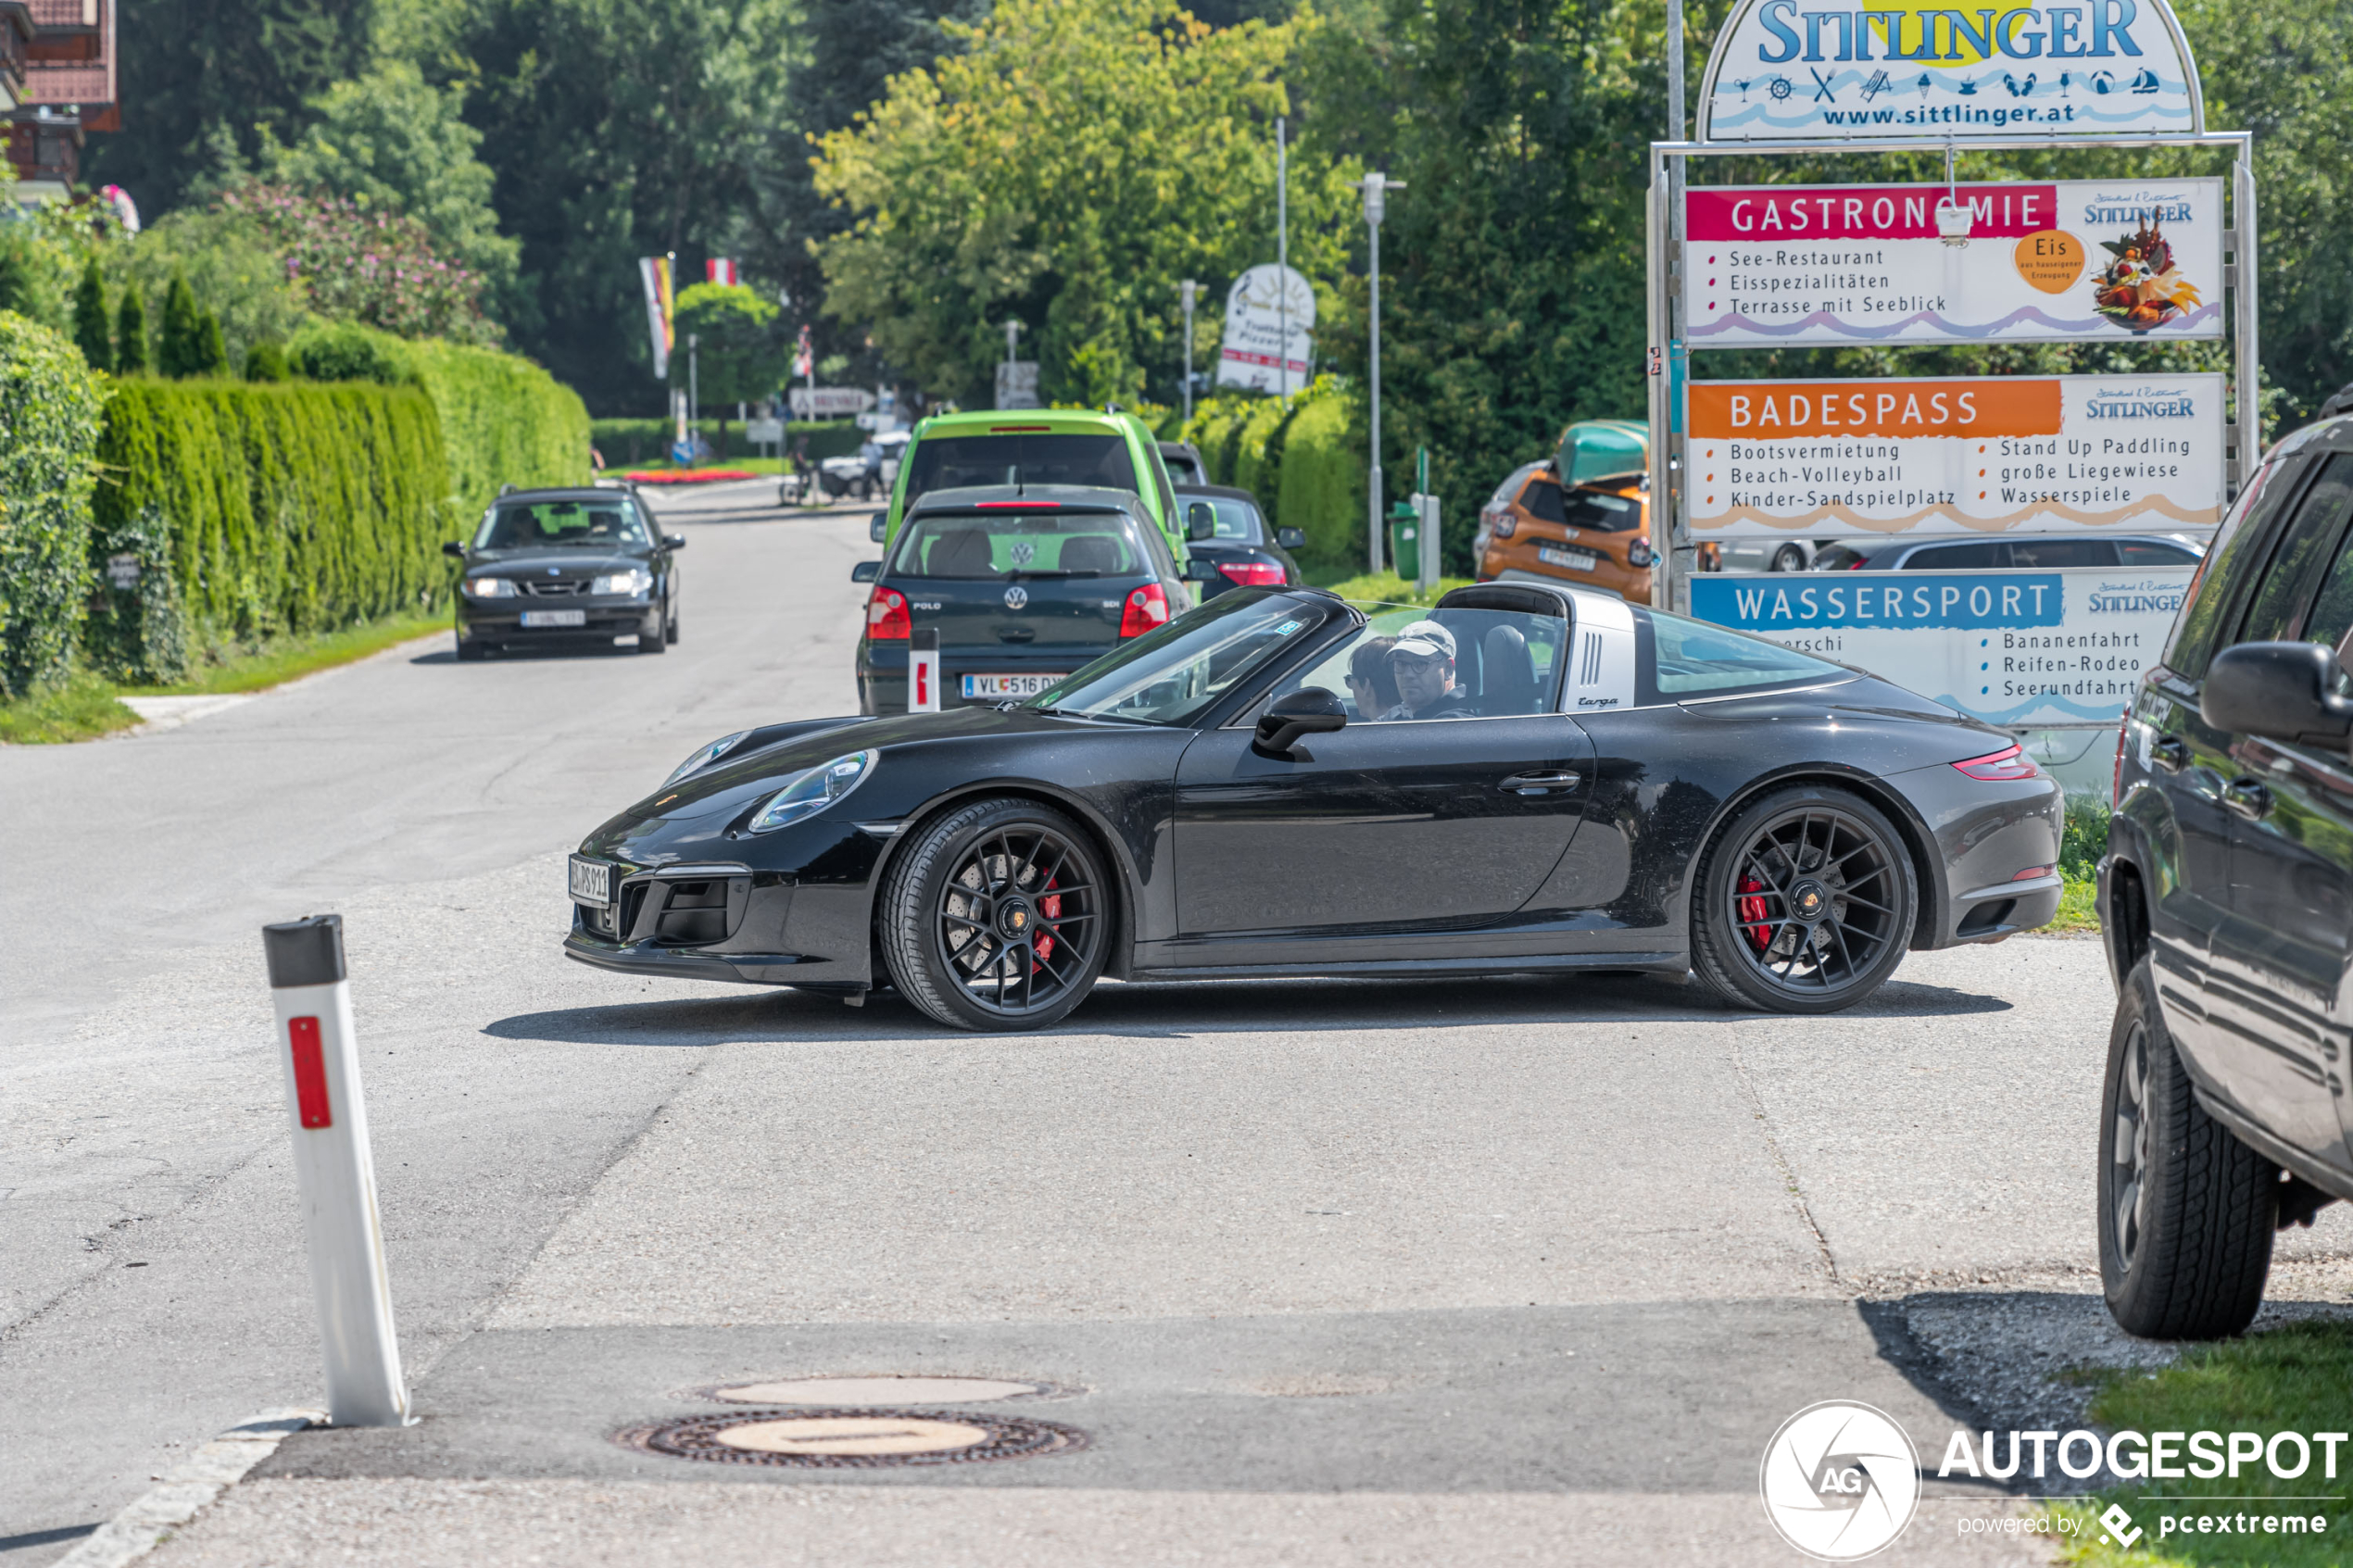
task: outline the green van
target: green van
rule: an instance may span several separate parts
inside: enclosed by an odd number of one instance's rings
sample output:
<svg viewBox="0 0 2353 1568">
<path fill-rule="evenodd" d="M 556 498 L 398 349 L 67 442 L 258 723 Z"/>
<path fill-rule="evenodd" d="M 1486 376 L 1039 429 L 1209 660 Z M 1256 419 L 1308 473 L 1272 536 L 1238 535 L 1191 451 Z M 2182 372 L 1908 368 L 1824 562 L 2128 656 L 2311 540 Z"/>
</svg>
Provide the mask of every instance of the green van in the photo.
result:
<svg viewBox="0 0 2353 1568">
<path fill-rule="evenodd" d="M 926 492 L 972 487 L 1012 485 L 1080 485 L 1132 492 L 1142 499 L 1168 542 L 1169 550 L 1180 567 L 1189 558 L 1171 481 L 1151 430 L 1135 414 L 1081 409 L 1027 409 L 945 414 L 917 423 L 901 459 L 879 541 L 893 544 L 910 502 Z"/>
</svg>

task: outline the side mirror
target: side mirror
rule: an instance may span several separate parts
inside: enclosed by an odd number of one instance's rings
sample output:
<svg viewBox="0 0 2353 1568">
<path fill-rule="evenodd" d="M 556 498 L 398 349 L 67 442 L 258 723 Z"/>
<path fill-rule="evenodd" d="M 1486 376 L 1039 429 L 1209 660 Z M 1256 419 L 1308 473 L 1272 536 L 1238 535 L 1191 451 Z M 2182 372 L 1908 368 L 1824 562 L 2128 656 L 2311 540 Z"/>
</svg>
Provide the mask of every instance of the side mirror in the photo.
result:
<svg viewBox="0 0 2353 1568">
<path fill-rule="evenodd" d="M 870 583 L 877 580 L 882 563 L 877 560 L 858 562 L 853 568 L 851 581 L 858 583 Z"/>
<path fill-rule="evenodd" d="M 2233 646 L 2216 655 L 2206 674 L 2201 701 L 2201 712 L 2208 725 L 2229 734 L 2341 744 L 2353 733 L 2353 704 L 2333 694 L 2340 670 L 2334 651 L 2322 645 L 2298 642 L 2264 642 Z"/>
<path fill-rule="evenodd" d="M 1214 563 L 1201 558 L 1189 558 L 1179 571 L 1183 581 L 1198 583 L 1213 583 L 1218 581 L 1222 575 Z"/>
<path fill-rule="evenodd" d="M 1304 530 L 1293 527 L 1277 529 L 1277 541 L 1278 547 L 1288 551 L 1304 548 L 1307 541 Z"/>
<path fill-rule="evenodd" d="M 1336 695 L 1321 687 L 1307 687 L 1277 699 L 1258 721 L 1252 748 L 1264 756 L 1289 759 L 1294 744 L 1306 734 L 1339 731 L 1347 722 L 1344 706 Z"/>
<path fill-rule="evenodd" d="M 673 550 L 684 548 L 688 541 L 684 535 L 673 533 L 661 536 L 665 546 Z"/>
<path fill-rule="evenodd" d="M 880 544 L 887 542 L 887 513 L 878 512 L 870 517 L 870 542 Z"/>
<path fill-rule="evenodd" d="M 467 554 L 467 547 L 464 543 L 457 541 L 448 541 L 442 546 L 442 552 L 447 556 L 463 560 Z"/>
<path fill-rule="evenodd" d="M 1194 502 L 1189 504 L 1187 509 L 1186 537 L 1189 543 L 1208 542 L 1215 537 L 1215 518 L 1214 507 L 1206 503 Z"/>
</svg>

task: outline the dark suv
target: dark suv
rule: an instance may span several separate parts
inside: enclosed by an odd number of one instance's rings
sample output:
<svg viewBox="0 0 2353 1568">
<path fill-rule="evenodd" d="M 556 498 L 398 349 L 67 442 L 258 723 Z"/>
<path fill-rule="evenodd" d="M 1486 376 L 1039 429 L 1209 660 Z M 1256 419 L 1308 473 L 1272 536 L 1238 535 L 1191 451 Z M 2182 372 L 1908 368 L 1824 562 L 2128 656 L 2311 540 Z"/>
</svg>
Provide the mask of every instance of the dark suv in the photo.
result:
<svg viewBox="0 0 2353 1568">
<path fill-rule="evenodd" d="M 2104 1088 L 2098 1223 L 2103 1281 L 2111 1312 L 2127 1331 L 2156 1338 L 2209 1337 L 2242 1331 L 2260 1305 L 2275 1229 L 2309 1222 L 2320 1206 L 2353 1195 L 2347 1048 L 2353 1040 L 2353 417 L 2311 426 L 2284 440 L 2247 483 L 2188 587 L 2166 649 L 2143 678 L 2119 747 L 2114 817 L 2098 890 L 2108 960 L 2120 995 Z"/>
</svg>

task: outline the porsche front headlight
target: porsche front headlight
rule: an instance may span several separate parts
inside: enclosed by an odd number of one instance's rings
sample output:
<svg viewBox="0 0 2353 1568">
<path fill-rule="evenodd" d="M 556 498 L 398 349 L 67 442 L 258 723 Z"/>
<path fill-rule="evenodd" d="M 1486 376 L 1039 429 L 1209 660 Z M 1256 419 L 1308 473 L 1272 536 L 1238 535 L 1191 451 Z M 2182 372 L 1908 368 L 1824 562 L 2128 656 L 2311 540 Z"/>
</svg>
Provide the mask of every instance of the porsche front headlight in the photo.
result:
<svg viewBox="0 0 2353 1568">
<path fill-rule="evenodd" d="M 773 831 L 810 818 L 853 791 L 870 772 L 879 754 L 870 749 L 843 756 L 799 774 L 770 798 L 753 816 L 748 827 L 756 834 Z"/>
<path fill-rule="evenodd" d="M 740 742 L 749 732 L 737 732 L 702 746 L 678 766 L 664 781 L 665 788 L 723 757 Z"/>
</svg>

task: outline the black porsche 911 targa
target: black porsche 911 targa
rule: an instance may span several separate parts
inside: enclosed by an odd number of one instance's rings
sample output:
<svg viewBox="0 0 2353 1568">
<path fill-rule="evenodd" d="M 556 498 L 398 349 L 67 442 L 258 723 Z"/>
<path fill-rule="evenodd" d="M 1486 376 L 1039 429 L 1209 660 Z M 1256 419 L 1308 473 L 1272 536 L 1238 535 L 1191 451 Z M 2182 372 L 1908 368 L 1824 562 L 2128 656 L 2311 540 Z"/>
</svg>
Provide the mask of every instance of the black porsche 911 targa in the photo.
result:
<svg viewBox="0 0 2353 1568">
<path fill-rule="evenodd" d="M 1584 590 L 1500 583 L 1456 590 L 1431 609 L 1364 609 L 1313 589 L 1238 588 L 1126 645 L 1028 700 L 926 714 L 792 721 L 726 736 L 695 752 L 661 788 L 589 835 L 570 862 L 571 957 L 623 972 L 796 986 L 855 1000 L 887 985 L 942 1023 L 977 1029 L 1029 1029 L 1059 1021 L 1106 974 L 1133 980 L 1520 973 L 1586 969 L 1693 973 L 1733 1005 L 1796 1013 L 1834 1011 L 1871 995 L 1909 950 L 1995 940 L 2049 921 L 2060 896 L 2061 791 L 2005 735 L 1891 684 L 1764 641 Z"/>
</svg>

